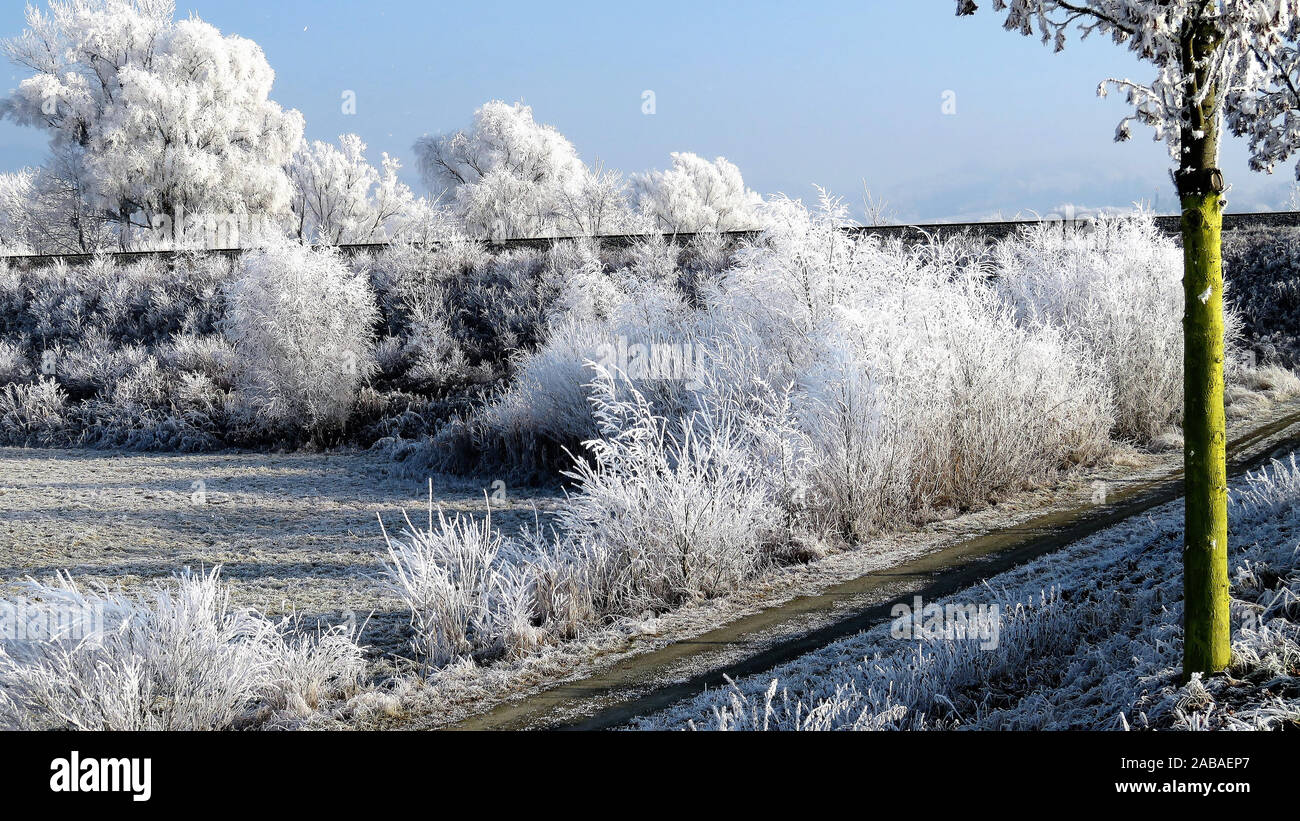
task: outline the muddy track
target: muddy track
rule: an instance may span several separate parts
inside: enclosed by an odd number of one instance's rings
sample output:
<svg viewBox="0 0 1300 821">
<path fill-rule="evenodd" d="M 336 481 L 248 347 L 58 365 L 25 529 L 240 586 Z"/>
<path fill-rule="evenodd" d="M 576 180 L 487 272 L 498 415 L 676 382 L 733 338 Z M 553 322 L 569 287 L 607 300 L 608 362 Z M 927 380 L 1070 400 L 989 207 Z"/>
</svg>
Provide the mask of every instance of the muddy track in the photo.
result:
<svg viewBox="0 0 1300 821">
<path fill-rule="evenodd" d="M 482 730 L 563 729 L 588 730 L 613 728 L 709 689 L 725 686 L 724 675 L 734 678 L 759 673 L 839 639 L 885 622 L 894 604 L 918 596 L 930 600 L 949 595 L 1181 496 L 1182 472 L 1180 468 L 1155 479 L 1134 482 L 1110 494 L 1105 503 L 1052 512 L 1013 526 L 966 539 L 915 559 L 832 586 L 819 594 L 800 596 L 780 605 L 740 618 L 707 633 L 625 659 L 590 677 L 553 686 L 530 696 L 507 702 L 453 725 L 449 729 Z M 1230 477 L 1260 467 L 1279 454 L 1300 447 L 1300 412 L 1294 412 L 1228 442 Z"/>
</svg>

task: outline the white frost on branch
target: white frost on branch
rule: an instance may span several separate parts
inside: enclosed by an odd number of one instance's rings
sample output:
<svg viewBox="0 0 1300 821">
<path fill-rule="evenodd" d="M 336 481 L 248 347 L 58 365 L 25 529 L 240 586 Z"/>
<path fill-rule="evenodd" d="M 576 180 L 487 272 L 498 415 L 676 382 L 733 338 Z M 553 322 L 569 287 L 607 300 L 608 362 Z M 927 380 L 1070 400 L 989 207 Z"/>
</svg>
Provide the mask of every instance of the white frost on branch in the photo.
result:
<svg viewBox="0 0 1300 821">
<path fill-rule="evenodd" d="M 255 42 L 221 32 L 195 17 L 175 22 L 172 0 L 71 0 L 50 3 L 48 12 L 28 5 L 25 32 L 1 44 L 6 56 L 30 73 L 10 96 L 0 101 L 0 116 L 48 131 L 52 153 L 62 167 L 77 174 L 69 183 L 90 210 L 121 223 L 122 231 L 150 227 L 152 218 L 183 211 L 280 217 L 287 213 L 291 190 L 284 168 L 301 138 L 303 119 L 296 110 L 286 111 L 268 97 L 275 75 Z"/>
<path fill-rule="evenodd" d="M 1183 127 L 1211 89 L 1216 89 L 1214 117 L 1223 117 L 1233 134 L 1248 137 L 1252 168 L 1270 172 L 1300 147 L 1300 92 L 1300 57 L 1295 46 L 1300 29 L 1300 3 L 1293 0 L 1078 0 L 994 0 L 993 9 L 1006 12 L 1004 29 L 1036 37 L 1060 52 L 1072 30 L 1082 39 L 1094 34 L 1107 37 L 1155 67 L 1157 75 L 1148 83 L 1112 78 L 1103 82 L 1098 93 L 1104 97 L 1108 87 L 1123 91 L 1133 109 L 1116 130 L 1116 140 L 1128 140 L 1132 121 L 1153 127 L 1155 139 L 1166 141 L 1173 159 L 1181 159 Z M 1221 40 L 1200 65 L 1184 66 L 1180 58 L 1180 40 L 1197 27 L 1209 27 Z M 1208 79 L 1197 96 L 1191 93 L 1193 73 L 1204 70 Z M 957 15 L 973 14 L 978 8 L 974 0 L 957 0 Z"/>
<path fill-rule="evenodd" d="M 653 221 L 655 229 L 672 233 L 753 229 L 759 227 L 758 208 L 763 203 L 760 195 L 746 187 L 738 167 L 721 156 L 712 162 L 690 152 L 673 152 L 672 168 L 665 171 L 653 171 L 634 177 L 633 184 L 639 209 Z"/>
<path fill-rule="evenodd" d="M 496 100 L 487 102 L 476 111 L 470 129 L 420 138 L 415 145 L 420 173 L 432 192 L 446 200 L 462 219 L 468 232 L 500 239 L 554 235 L 588 235 L 630 230 L 633 217 L 627 201 L 626 185 L 621 176 L 597 166 L 590 170 L 579 158 L 573 144 L 554 127 L 536 122 L 530 106 Z"/>
<path fill-rule="evenodd" d="M 289 173 L 294 186 L 292 205 L 295 232 L 300 240 L 332 244 L 378 242 L 389 238 L 391 224 L 412 210 L 414 198 L 408 187 L 398 179 L 399 162 L 384 152 L 381 162 L 382 172 L 365 159 L 366 145 L 357 134 L 340 135 L 338 147 L 319 141 L 301 142 L 289 166 Z"/>
</svg>

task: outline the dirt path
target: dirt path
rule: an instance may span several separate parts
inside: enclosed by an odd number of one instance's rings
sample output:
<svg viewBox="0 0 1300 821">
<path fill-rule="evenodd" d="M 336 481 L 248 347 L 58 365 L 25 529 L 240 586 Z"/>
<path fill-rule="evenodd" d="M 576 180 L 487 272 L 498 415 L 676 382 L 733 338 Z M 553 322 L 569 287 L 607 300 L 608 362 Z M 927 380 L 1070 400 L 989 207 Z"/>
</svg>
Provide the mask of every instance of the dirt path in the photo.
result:
<svg viewBox="0 0 1300 821">
<path fill-rule="evenodd" d="M 424 521 L 428 490 L 424 482 L 392 475 L 388 458 L 367 453 L 325 454 L 156 454 L 0 448 L 0 588 L 11 593 L 27 575 L 43 580 L 60 570 L 69 570 L 78 581 L 132 589 L 190 566 L 196 569 L 221 564 L 238 603 L 280 613 L 295 609 L 305 617 L 339 621 L 351 610 L 361 619 L 375 611 L 362 638 L 381 652 L 403 651 L 407 612 L 375 583 L 386 547 L 375 514 L 380 511 L 392 536 L 404 529 L 401 510 L 406 507 L 413 522 Z M 505 488 L 505 500 L 492 502 L 493 522 L 508 532 L 533 521 L 534 506 L 544 518 L 558 500 L 553 491 Z M 439 478 L 434 485 L 434 499 L 448 512 L 484 513 L 491 482 Z"/>
</svg>

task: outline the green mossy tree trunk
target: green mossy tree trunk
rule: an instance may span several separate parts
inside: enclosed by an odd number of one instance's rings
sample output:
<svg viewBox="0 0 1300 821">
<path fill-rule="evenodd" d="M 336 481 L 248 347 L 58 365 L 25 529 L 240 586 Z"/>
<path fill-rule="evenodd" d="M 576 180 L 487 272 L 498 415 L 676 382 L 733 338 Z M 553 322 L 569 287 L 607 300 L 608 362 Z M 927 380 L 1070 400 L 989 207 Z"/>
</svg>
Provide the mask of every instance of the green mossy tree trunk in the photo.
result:
<svg viewBox="0 0 1300 821">
<path fill-rule="evenodd" d="M 1194 78 L 1193 96 L 1206 95 L 1182 127 L 1180 167 L 1176 175 L 1182 209 L 1181 228 L 1184 250 L 1184 417 L 1186 494 L 1185 501 L 1184 598 L 1184 675 L 1221 671 L 1230 661 L 1229 590 L 1227 552 L 1226 430 L 1224 404 L 1224 336 L 1222 260 L 1221 256 L 1222 178 L 1217 168 L 1220 121 L 1215 111 L 1215 89 L 1203 65 L 1204 57 L 1218 47 L 1220 37 L 1208 24 L 1199 24 L 1184 31 L 1182 42 L 1184 72 Z"/>
</svg>

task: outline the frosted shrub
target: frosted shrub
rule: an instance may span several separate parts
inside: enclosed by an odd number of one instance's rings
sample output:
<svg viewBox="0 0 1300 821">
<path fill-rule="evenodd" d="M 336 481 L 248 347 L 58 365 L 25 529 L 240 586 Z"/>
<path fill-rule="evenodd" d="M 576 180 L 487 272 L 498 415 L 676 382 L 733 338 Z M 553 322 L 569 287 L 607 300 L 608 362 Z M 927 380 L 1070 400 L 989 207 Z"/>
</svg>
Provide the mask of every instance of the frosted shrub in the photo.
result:
<svg viewBox="0 0 1300 821">
<path fill-rule="evenodd" d="M 677 274 L 677 280 L 685 298 L 691 305 L 699 305 L 701 289 L 708 283 L 714 281 L 730 264 L 734 247 L 732 242 L 722 234 L 713 232 L 696 233 L 681 255 L 680 269 Z"/>
<path fill-rule="evenodd" d="M 185 572 L 170 586 L 160 586 L 141 598 L 105 591 L 85 592 L 65 574 L 51 584 L 29 583 L 26 598 L 2 603 L 7 608 L 20 608 L 38 623 L 60 624 L 59 632 L 0 643 L 0 724 L 9 728 L 105 730 L 200 730 L 229 728 L 253 720 L 258 709 L 330 697 L 356 684 L 361 670 L 361 650 L 343 627 L 329 628 L 309 637 L 296 632 L 294 621 L 273 622 L 252 610 L 235 608 L 216 568 L 205 576 Z M 76 619 L 59 621 L 34 614 L 56 617 L 72 612 Z"/>
<path fill-rule="evenodd" d="M 0 388 L 0 427 L 9 441 L 27 445 L 54 445 L 66 425 L 68 411 L 66 394 L 51 377 L 42 377 L 29 384 L 12 383 Z"/>
<path fill-rule="evenodd" d="M 800 368 L 818 354 L 809 338 L 821 323 L 833 319 L 840 307 L 852 307 L 853 296 L 889 286 L 889 281 L 871 261 L 879 247 L 873 239 L 858 241 L 839 230 L 846 220 L 842 204 L 823 193 L 819 212 L 812 212 L 799 201 L 778 196 L 763 205 L 764 232 L 756 242 L 737 251 L 735 265 L 723 272 L 711 306 L 720 324 L 747 326 L 780 356 Z"/>
<path fill-rule="evenodd" d="M 440 222 L 428 228 L 432 246 L 418 246 L 404 238 L 389 245 L 368 265 L 370 280 L 375 284 L 384 326 L 388 334 L 382 339 L 383 349 L 379 364 L 380 375 L 400 389 L 420 393 L 451 393 L 478 382 L 491 382 L 495 375 L 489 366 L 471 364 L 467 349 L 475 349 L 461 321 L 469 312 L 457 304 L 456 289 L 490 258 L 480 245 Z"/>
<path fill-rule="evenodd" d="M 183 371 L 203 376 L 225 389 L 231 388 L 234 384 L 238 358 L 232 345 L 222 335 L 214 334 L 201 336 L 192 334 L 179 334 L 160 351 L 160 360 L 168 366 Z"/>
<path fill-rule="evenodd" d="M 605 338 L 600 327 L 565 320 L 552 329 L 550 339 L 542 349 L 522 360 L 515 383 L 495 402 L 486 408 L 470 423 L 474 446 L 473 457 L 482 460 L 480 466 L 501 465 L 524 471 L 544 471 L 566 462 L 565 449 L 575 449 L 599 433 L 587 400 L 590 374 L 585 365 Z M 450 445 L 454 431 L 450 431 L 442 440 Z"/>
<path fill-rule="evenodd" d="M 532 622 L 531 584 L 525 569 L 511 566 L 511 544 L 492 526 L 490 514 L 483 522 L 459 513 L 449 520 L 439 508 L 435 528 L 432 501 L 427 528 L 419 531 L 407 521 L 407 530 L 396 540 L 385 535 L 388 551 L 384 580 L 411 610 L 412 646 L 417 658 L 436 668 L 458 660 L 505 654 L 514 656 L 532 648 L 537 641 Z"/>
<path fill-rule="evenodd" d="M 551 310 L 552 314 L 562 314 L 575 321 L 595 321 L 609 317 L 624 298 L 614 280 L 604 272 L 597 246 L 592 240 L 558 243 L 547 252 L 546 270 L 557 286 L 557 293 Z"/>
<path fill-rule="evenodd" d="M 514 382 L 490 404 L 462 426 L 453 426 L 439 436 L 434 445 L 444 451 L 442 466 L 545 475 L 571 463 L 570 453 L 581 452 L 582 443 L 601 434 L 589 401 L 590 361 L 616 360 L 605 363 L 615 367 L 626 367 L 630 363 L 617 361 L 620 347 L 666 343 L 684 344 L 693 340 L 694 313 L 669 283 L 628 281 L 621 286 L 617 303 L 589 299 L 553 302 L 546 325 L 545 339 L 537 349 L 517 359 Z M 632 377 L 622 372 L 618 382 L 632 384 L 651 400 L 657 410 L 665 413 L 689 403 L 682 380 Z"/>
<path fill-rule="evenodd" d="M 408 329 L 408 335 L 400 349 L 401 362 L 405 367 L 401 375 L 401 383 L 414 389 L 424 391 L 434 391 L 459 384 L 468 379 L 471 371 L 462 348 L 458 344 L 446 320 L 440 315 L 427 316 L 416 312 Z"/>
<path fill-rule="evenodd" d="M 448 295 L 448 303 L 461 322 L 455 326 L 462 344 L 480 358 L 505 365 L 510 356 L 536 347 L 545 336 L 545 319 L 549 305 L 553 302 L 558 287 L 553 266 L 548 265 L 548 257 L 553 259 L 564 243 L 547 253 L 529 249 L 514 249 L 497 255 L 488 263 L 472 270 L 471 275 L 456 280 Z"/>
<path fill-rule="evenodd" d="M 515 363 L 518 379 L 492 403 L 434 445 L 463 448 L 483 465 L 548 469 L 564 454 L 573 491 L 557 513 L 553 544 L 507 540 L 480 523 L 443 520 L 393 543 L 392 579 L 411 605 L 419 654 L 442 663 L 577 636 L 589 625 L 727 593 L 772 564 L 821 555 L 836 533 L 849 543 L 950 510 L 970 509 L 1105 455 L 1115 423 L 1111 372 L 1071 324 L 1030 319 L 991 282 L 987 263 L 967 246 L 935 243 L 915 249 L 840 232 L 841 211 L 828 197 L 814 213 L 798 202 L 778 198 L 764 205 L 764 234 L 734 252 L 702 247 L 706 274 L 688 283 L 670 276 L 661 248 L 634 248 L 600 272 L 617 290 L 569 285 L 599 275 L 595 262 L 579 245 L 566 250 L 567 274 L 550 254 L 541 273 L 559 280 L 539 345 Z M 658 378 L 611 354 L 620 340 L 630 343 L 690 342 L 695 353 L 688 378 Z"/>
<path fill-rule="evenodd" d="M 744 449 L 744 434 L 730 418 L 697 411 L 673 422 L 655 415 L 645 397 L 632 388 L 628 400 L 617 399 L 613 375 L 600 368 L 592 403 L 604 437 L 588 443 L 595 463 L 580 462 L 565 474 L 576 481 L 577 490 L 557 516 L 559 524 L 574 541 L 598 545 L 604 554 L 601 587 L 606 612 L 637 613 L 644 610 L 661 611 L 691 599 L 713 596 L 732 590 L 770 558 L 766 552 L 781 524 L 782 514 L 766 493 L 767 486 Z"/>
<path fill-rule="evenodd" d="M 678 275 L 679 269 L 678 261 L 682 250 L 667 237 L 657 232 L 635 240 L 620 254 L 622 265 L 632 277 L 641 280 L 671 281 Z"/>
<path fill-rule="evenodd" d="M 291 616 L 281 621 L 269 640 L 269 661 L 260 692 L 266 706 L 273 710 L 288 710 L 301 718 L 322 707 L 329 700 L 350 695 L 358 688 L 365 671 L 364 649 L 356 643 L 356 630 L 344 624 L 307 630 L 299 616 Z"/>
<path fill-rule="evenodd" d="M 436 220 L 417 236 L 401 234 L 367 263 L 382 310 L 390 324 L 390 332 L 399 331 L 413 309 L 422 309 L 427 314 L 441 309 L 447 283 L 464 277 L 489 262 L 490 258 L 483 245 L 440 219 Z"/>
<path fill-rule="evenodd" d="M 1043 479 L 1062 466 L 1093 461 L 1105 452 L 1110 421 L 1107 388 L 1078 352 L 1049 329 L 1026 330 L 1016 327 L 1007 313 L 998 309 L 982 286 L 969 280 L 934 291 L 939 296 L 930 302 L 915 293 L 906 295 L 891 315 L 901 324 L 911 325 L 921 318 L 907 309 L 933 305 L 932 322 L 922 349 L 931 353 L 910 364 L 916 371 L 888 382 L 888 396 L 906 396 L 902 409 L 911 423 L 909 450 L 913 453 L 910 508 L 918 511 L 938 506 L 980 507 L 995 493 Z M 905 328 L 894 328 L 902 337 Z M 900 380 L 908 389 L 898 390 Z"/>
<path fill-rule="evenodd" d="M 615 376 L 600 368 L 592 403 L 604 437 L 589 441 L 594 463 L 580 461 L 568 474 L 577 487 L 557 516 L 557 531 L 550 540 L 534 529 L 514 538 L 502 537 L 490 520 L 431 512 L 424 530 L 408 524 L 400 538 L 389 538 L 384 580 L 410 610 L 415 655 L 435 669 L 459 661 L 517 657 L 544 643 L 577 637 L 584 629 L 613 617 L 663 611 L 693 599 L 724 594 L 773 561 L 785 523 L 783 508 L 772 500 L 774 484 L 744 451 L 743 443 L 750 435 L 734 412 L 701 412 L 673 422 L 654 414 L 647 399 L 629 385 L 615 386 Z"/>
<path fill-rule="evenodd" d="M 112 340 L 102 329 L 92 328 L 79 345 L 65 350 L 54 349 L 57 355 L 51 361 L 57 364 L 54 369 L 61 384 L 74 398 L 102 394 L 106 395 L 114 391 L 119 382 L 145 364 L 150 357 L 147 349 L 143 346 Z"/>
<path fill-rule="evenodd" d="M 311 430 L 334 429 L 345 422 L 359 388 L 373 370 L 373 336 L 378 317 L 373 296 L 364 277 L 352 273 L 336 253 L 285 243 L 244 255 L 239 276 L 229 285 L 226 296 L 229 311 L 222 325 L 238 357 L 237 387 L 249 412 L 273 424 L 297 424 Z"/>
<path fill-rule="evenodd" d="M 532 350 L 544 334 L 543 317 L 558 290 L 559 281 L 546 259 L 563 255 L 565 243 L 544 254 L 532 249 L 514 249 L 493 255 L 458 231 L 440 230 L 436 247 L 419 247 L 403 242 L 389 247 L 371 264 L 371 275 L 379 294 L 386 332 L 395 339 L 393 352 L 384 368 L 384 376 L 403 390 L 441 395 L 477 395 L 479 388 L 509 378 L 515 356 L 522 350 Z"/>
<path fill-rule="evenodd" d="M 777 198 L 767 204 L 767 229 L 757 243 L 741 251 L 710 296 L 709 331 L 735 340 L 719 349 L 749 348 L 757 353 L 718 381 L 739 384 L 793 385 L 791 403 L 810 448 L 811 508 L 823 526 L 857 538 L 938 507 L 978 507 L 994 493 L 1045 477 L 1062 465 L 1094 459 L 1104 451 L 1109 420 L 1106 390 L 1074 346 L 1050 328 L 1020 328 L 984 282 L 984 271 L 941 245 L 911 251 L 868 238 L 857 240 L 838 231 L 837 202 L 824 197 L 820 213 L 811 213 L 797 202 Z"/>
<path fill-rule="evenodd" d="M 598 601 L 601 585 L 598 576 L 607 563 L 607 553 L 602 545 L 578 544 L 560 535 L 554 539 L 548 539 L 539 530 L 527 530 L 520 537 L 521 543 L 531 547 L 527 565 L 532 584 L 535 618 L 545 632 L 544 637 L 550 640 L 572 639 L 603 618 L 599 606 L 604 600 Z"/>
<path fill-rule="evenodd" d="M 21 346 L 4 340 L 0 340 L 0 387 L 13 383 L 24 382 L 31 377 L 32 371 Z"/>
<path fill-rule="evenodd" d="M 992 494 L 1046 477 L 1063 465 L 1091 460 L 1104 451 L 1108 422 L 1105 387 L 1081 365 L 1070 349 L 1049 334 L 1023 332 L 974 295 L 945 284 L 941 289 L 901 293 L 833 328 L 827 340 L 834 357 L 811 372 L 804 422 L 818 453 L 815 497 L 823 500 L 831 521 L 853 534 L 864 535 L 879 527 L 905 523 L 910 515 L 944 507 L 980 507 Z"/>
<path fill-rule="evenodd" d="M 1022 326 L 1049 325 L 1082 344 L 1086 355 L 1101 365 L 1111 390 L 1116 434 L 1147 443 L 1181 418 L 1182 390 L 1182 253 L 1174 240 L 1159 233 L 1149 214 L 1128 218 L 1099 220 L 1092 231 L 1066 230 L 1046 224 L 1024 229 L 1020 234 L 999 244 L 995 251 L 996 275 L 994 281 L 999 293 L 1012 305 Z M 1230 311 L 1227 318 L 1227 337 L 1230 349 L 1236 336 L 1237 319 Z"/>
</svg>

